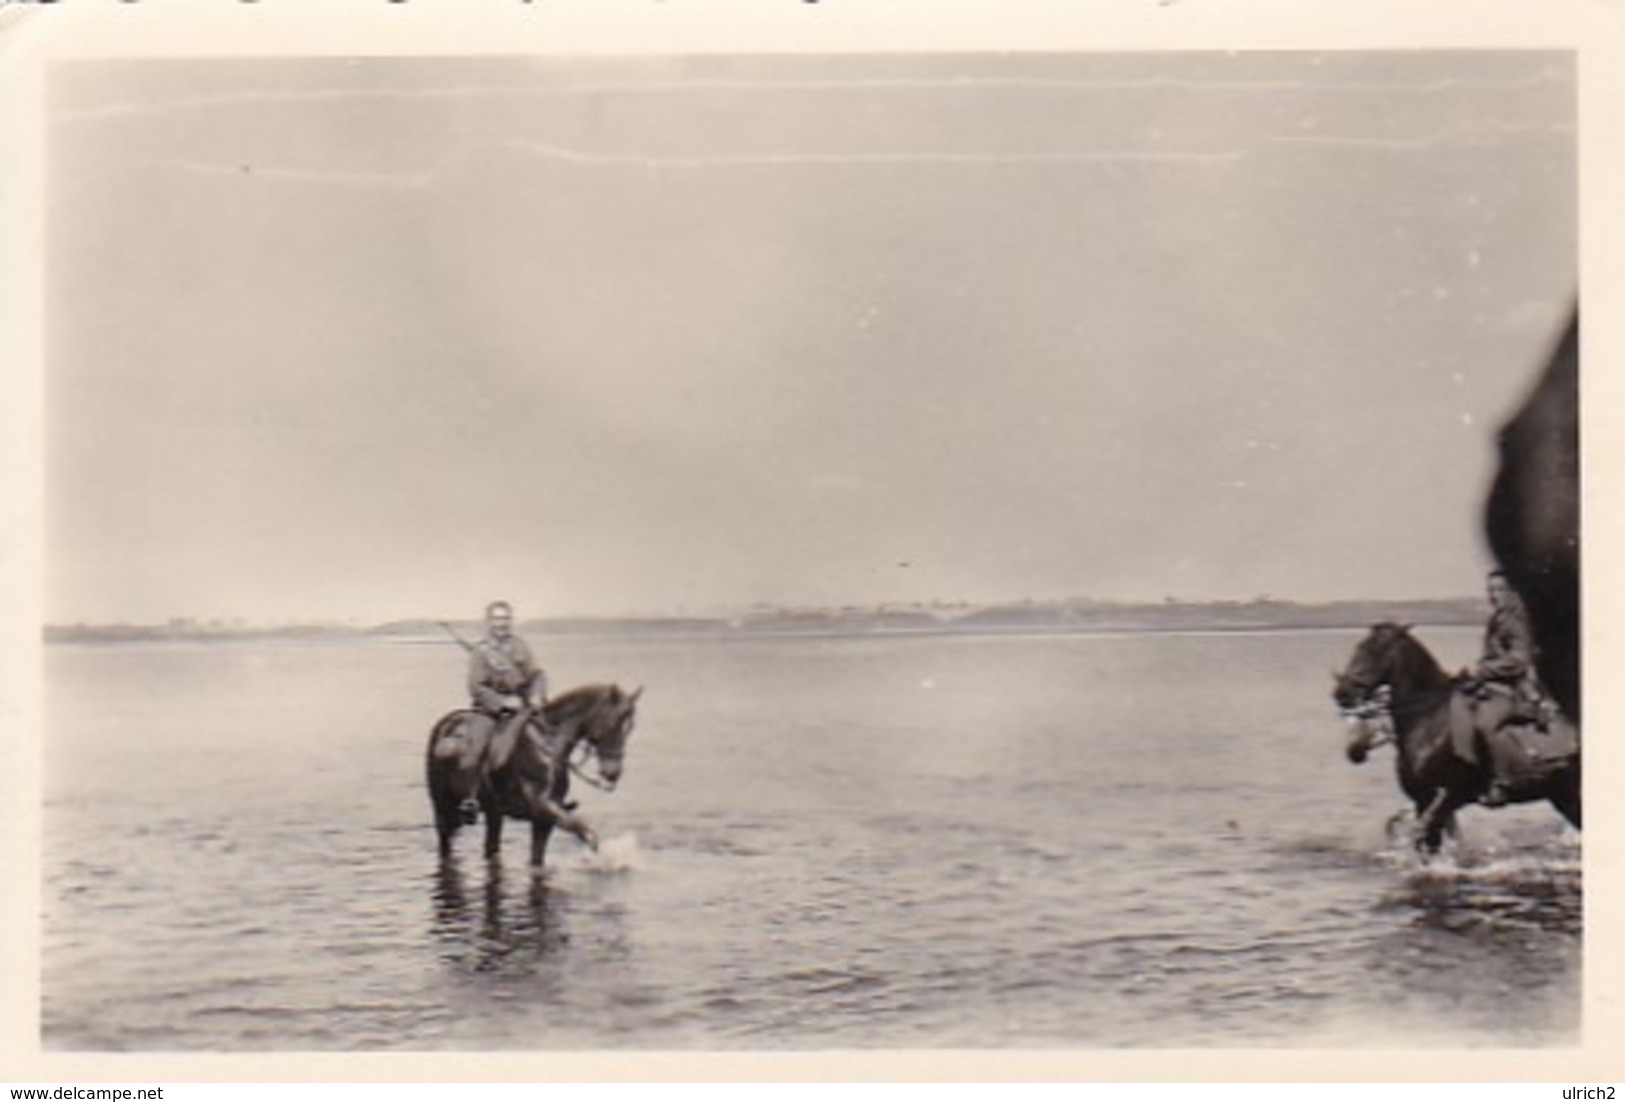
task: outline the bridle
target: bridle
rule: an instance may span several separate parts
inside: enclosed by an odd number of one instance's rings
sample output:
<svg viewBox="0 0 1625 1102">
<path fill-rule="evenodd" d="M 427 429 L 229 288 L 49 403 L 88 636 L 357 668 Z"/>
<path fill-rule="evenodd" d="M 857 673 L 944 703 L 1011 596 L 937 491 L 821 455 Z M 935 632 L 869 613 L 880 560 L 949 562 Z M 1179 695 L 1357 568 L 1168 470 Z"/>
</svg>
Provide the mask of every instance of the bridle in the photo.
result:
<svg viewBox="0 0 1625 1102">
<path fill-rule="evenodd" d="M 1340 705 L 1339 711 L 1347 724 L 1358 723 L 1369 732 L 1374 732 L 1364 744 L 1367 750 L 1398 742 L 1392 706 L 1392 687 L 1385 682 L 1367 691 L 1359 698 L 1347 705 Z"/>
<path fill-rule="evenodd" d="M 598 790 L 608 792 L 613 790 L 614 785 L 602 778 L 598 764 L 597 747 L 588 740 L 583 739 L 575 744 L 567 763 L 570 770 L 583 782 Z M 581 765 L 590 758 L 593 762 L 598 775 L 589 774 Z"/>
<path fill-rule="evenodd" d="M 1395 713 L 1393 684 L 1388 679 L 1394 660 L 1394 649 L 1400 638 L 1408 638 L 1407 629 L 1401 627 L 1383 640 L 1380 651 L 1375 649 L 1376 633 L 1358 648 L 1346 671 L 1333 674 L 1338 684 L 1339 712 L 1351 729 L 1358 725 L 1362 736 L 1361 746 L 1367 751 L 1399 742 Z M 1405 709 L 1409 714 L 1414 706 L 1408 701 Z M 1341 702 L 1346 696 L 1350 703 Z"/>
<path fill-rule="evenodd" d="M 602 758 L 597 740 L 592 738 L 582 738 L 576 741 L 566 761 L 569 770 L 583 782 L 600 791 L 609 792 L 614 790 L 616 782 L 605 779 L 602 774 Z M 615 724 L 617 730 L 624 727 L 630 720 L 632 713 L 629 709 L 620 715 Z M 591 758 L 596 775 L 588 772 L 583 766 Z M 620 743 L 624 746 L 626 737 L 623 733 Z"/>
</svg>

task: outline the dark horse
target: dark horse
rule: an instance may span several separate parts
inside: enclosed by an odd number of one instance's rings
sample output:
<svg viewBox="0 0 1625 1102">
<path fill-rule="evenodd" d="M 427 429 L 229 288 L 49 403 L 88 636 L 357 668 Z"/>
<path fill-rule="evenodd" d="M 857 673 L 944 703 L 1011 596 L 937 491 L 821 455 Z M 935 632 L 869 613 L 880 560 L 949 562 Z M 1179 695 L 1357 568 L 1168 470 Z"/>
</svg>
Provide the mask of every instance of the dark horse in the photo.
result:
<svg viewBox="0 0 1625 1102">
<path fill-rule="evenodd" d="M 443 859 L 451 855 L 452 840 L 462 825 L 471 825 L 475 817 L 466 800 L 475 798 L 485 818 L 485 856 L 498 857 L 504 817 L 529 821 L 532 828 L 531 866 L 541 868 L 553 828 L 561 826 L 594 848 L 598 838 L 568 801 L 573 753 L 585 746 L 595 757 L 600 780 L 582 776 L 604 790 L 612 790 L 622 772 L 627 741 L 631 736 L 640 689 L 627 693 L 616 685 L 594 685 L 571 690 L 546 703 L 538 722 L 528 718 L 505 761 L 483 779 L 464 764 L 465 721 L 475 713 L 465 709 L 452 712 L 437 722 L 430 733 L 426 755 L 427 780 Z"/>
<path fill-rule="evenodd" d="M 1346 752 L 1350 762 L 1361 764 L 1371 749 L 1390 739 L 1396 745 L 1398 783 L 1419 814 L 1417 848 L 1437 853 L 1445 831 L 1453 831 L 1455 811 L 1483 797 L 1492 777 L 1482 732 L 1473 730 L 1472 700 L 1403 624 L 1378 623 L 1356 647 L 1346 669 L 1338 676 L 1333 698 L 1351 722 Z M 1544 738 L 1571 751 L 1550 758 L 1530 759 L 1509 794 L 1515 803 L 1546 799 L 1577 829 L 1581 820 L 1580 771 L 1577 741 L 1559 719 Z"/>
<path fill-rule="evenodd" d="M 1500 466 L 1485 508 L 1485 530 L 1491 546 L 1510 583 L 1525 602 L 1537 648 L 1536 665 L 1542 681 L 1575 724 L 1580 724 L 1580 465 L 1578 315 L 1576 310 L 1533 391 L 1499 435 Z"/>
</svg>

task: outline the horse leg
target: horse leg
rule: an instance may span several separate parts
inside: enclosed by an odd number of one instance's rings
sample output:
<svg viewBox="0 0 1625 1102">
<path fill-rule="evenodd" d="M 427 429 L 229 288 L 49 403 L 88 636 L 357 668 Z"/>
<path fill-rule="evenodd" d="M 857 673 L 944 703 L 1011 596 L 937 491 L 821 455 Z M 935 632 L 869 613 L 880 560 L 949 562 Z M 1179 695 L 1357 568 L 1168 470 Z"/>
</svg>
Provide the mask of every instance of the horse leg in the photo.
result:
<svg viewBox="0 0 1625 1102">
<path fill-rule="evenodd" d="M 439 853 L 442 860 L 449 859 L 452 855 L 452 841 L 460 827 L 460 823 L 455 812 L 448 812 L 437 805 L 435 814 Z"/>
<path fill-rule="evenodd" d="M 453 839 L 464 822 L 459 809 L 460 796 L 451 778 L 444 773 L 445 764 L 431 761 L 429 780 L 429 790 L 437 835 L 440 856 L 444 859 L 451 856 Z"/>
<path fill-rule="evenodd" d="M 1429 855 L 1436 855 L 1440 849 L 1445 831 L 1453 828 L 1455 806 L 1450 804 L 1447 790 L 1440 788 L 1427 806 L 1419 811 L 1415 848 Z"/>
<path fill-rule="evenodd" d="M 539 816 L 532 820 L 532 829 L 531 864 L 532 870 L 538 872 L 543 868 L 546 851 L 554 825 L 552 820 L 544 816 Z"/>
<path fill-rule="evenodd" d="M 551 825 L 561 826 L 590 848 L 596 850 L 599 844 L 597 833 L 582 816 L 576 814 L 554 800 L 549 798 L 542 801 L 542 807 Z"/>
<path fill-rule="evenodd" d="M 500 810 L 491 804 L 486 804 L 485 809 L 485 830 L 484 853 L 487 858 L 495 859 L 500 855 L 501 839 L 503 824 L 503 815 Z"/>
</svg>

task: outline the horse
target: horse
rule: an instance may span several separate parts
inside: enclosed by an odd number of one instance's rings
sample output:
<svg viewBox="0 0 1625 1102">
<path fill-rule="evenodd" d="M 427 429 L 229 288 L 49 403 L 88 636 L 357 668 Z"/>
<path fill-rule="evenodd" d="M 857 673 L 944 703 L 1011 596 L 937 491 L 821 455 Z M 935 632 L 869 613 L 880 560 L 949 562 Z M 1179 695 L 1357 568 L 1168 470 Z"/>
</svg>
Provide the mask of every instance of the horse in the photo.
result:
<svg viewBox="0 0 1625 1102">
<path fill-rule="evenodd" d="M 466 721 L 479 713 L 459 708 L 438 720 L 430 732 L 426 753 L 427 781 L 443 860 L 451 856 L 453 839 L 462 826 L 473 824 L 481 813 L 485 818 L 485 857 L 499 858 L 504 818 L 527 820 L 532 828 L 531 866 L 538 871 L 543 866 L 548 842 L 555 827 L 562 827 L 595 849 L 597 836 L 568 800 L 572 769 L 594 786 L 612 792 L 622 773 L 627 742 L 632 732 L 641 687 L 628 694 L 617 685 L 590 685 L 568 691 L 542 705 L 539 718 L 527 714 L 506 760 L 483 776 L 463 764 Z M 581 772 L 571 758 L 580 749 L 588 750 L 597 763 L 597 779 Z M 479 802 L 475 812 L 469 799 Z"/>
<path fill-rule="evenodd" d="M 1414 805 L 1418 816 L 1417 848 L 1431 855 L 1438 852 L 1446 831 L 1454 833 L 1455 811 L 1480 799 L 1488 790 L 1492 777 L 1484 731 L 1475 729 L 1472 698 L 1405 626 L 1390 622 L 1375 625 L 1356 646 L 1345 670 L 1337 675 L 1333 698 L 1350 723 L 1345 756 L 1356 765 L 1363 763 L 1371 749 L 1388 741 L 1395 743 L 1399 786 Z M 1581 821 L 1580 769 L 1577 736 L 1558 717 L 1546 737 L 1574 749 L 1554 759 L 1531 759 L 1509 793 L 1511 802 L 1547 800 L 1577 829 Z"/>
<path fill-rule="evenodd" d="M 1575 725 L 1581 722 L 1580 677 L 1580 429 L 1579 424 L 1578 313 L 1576 309 L 1531 394 L 1499 433 L 1499 467 L 1485 506 L 1484 529 L 1492 552 L 1525 603 L 1537 649 L 1536 667 L 1541 679 Z"/>
</svg>

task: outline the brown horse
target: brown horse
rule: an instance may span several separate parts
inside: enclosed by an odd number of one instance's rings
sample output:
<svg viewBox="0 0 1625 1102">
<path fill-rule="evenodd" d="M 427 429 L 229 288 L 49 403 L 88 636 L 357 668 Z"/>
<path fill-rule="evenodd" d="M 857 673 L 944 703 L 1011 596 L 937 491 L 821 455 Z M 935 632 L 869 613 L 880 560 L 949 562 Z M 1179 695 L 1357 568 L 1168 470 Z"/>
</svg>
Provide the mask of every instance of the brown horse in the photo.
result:
<svg viewBox="0 0 1625 1102">
<path fill-rule="evenodd" d="M 1581 520 L 1578 315 L 1576 310 L 1537 383 L 1518 413 L 1503 428 L 1499 438 L 1500 466 L 1485 508 L 1485 532 L 1497 559 L 1526 605 L 1537 648 L 1536 665 L 1541 678 L 1570 719 L 1580 724 L 1580 532 Z"/>
<path fill-rule="evenodd" d="M 1345 670 L 1338 676 L 1333 698 L 1351 724 L 1346 753 L 1351 763 L 1362 764 L 1371 749 L 1389 740 L 1395 744 L 1398 782 L 1418 814 L 1417 847 L 1429 853 L 1438 852 L 1445 831 L 1453 831 L 1455 811 L 1480 799 L 1487 792 L 1492 775 L 1483 732 L 1475 730 L 1472 700 L 1403 624 L 1378 623 L 1356 647 Z M 1576 735 L 1557 720 L 1547 736 L 1535 736 L 1567 751 L 1548 758 L 1529 758 L 1509 794 L 1513 803 L 1547 799 L 1577 829 L 1581 821 L 1580 766 Z"/>
<path fill-rule="evenodd" d="M 622 774 L 627 741 L 631 735 L 641 688 L 628 694 L 617 685 L 594 685 L 571 690 L 546 703 L 539 718 L 528 716 L 504 762 L 484 775 L 464 765 L 465 722 L 477 713 L 462 708 L 441 718 L 430 732 L 426 755 L 426 774 L 443 859 L 451 855 L 453 838 L 463 825 L 472 825 L 478 813 L 485 815 L 485 856 L 499 857 L 504 817 L 528 821 L 532 828 L 531 866 L 541 868 L 553 828 L 560 826 L 595 848 L 597 836 L 568 799 L 573 755 L 580 749 L 588 750 L 597 762 L 598 779 L 580 773 L 587 782 L 611 791 Z M 477 800 L 479 811 L 474 813 L 469 799 Z"/>
</svg>

